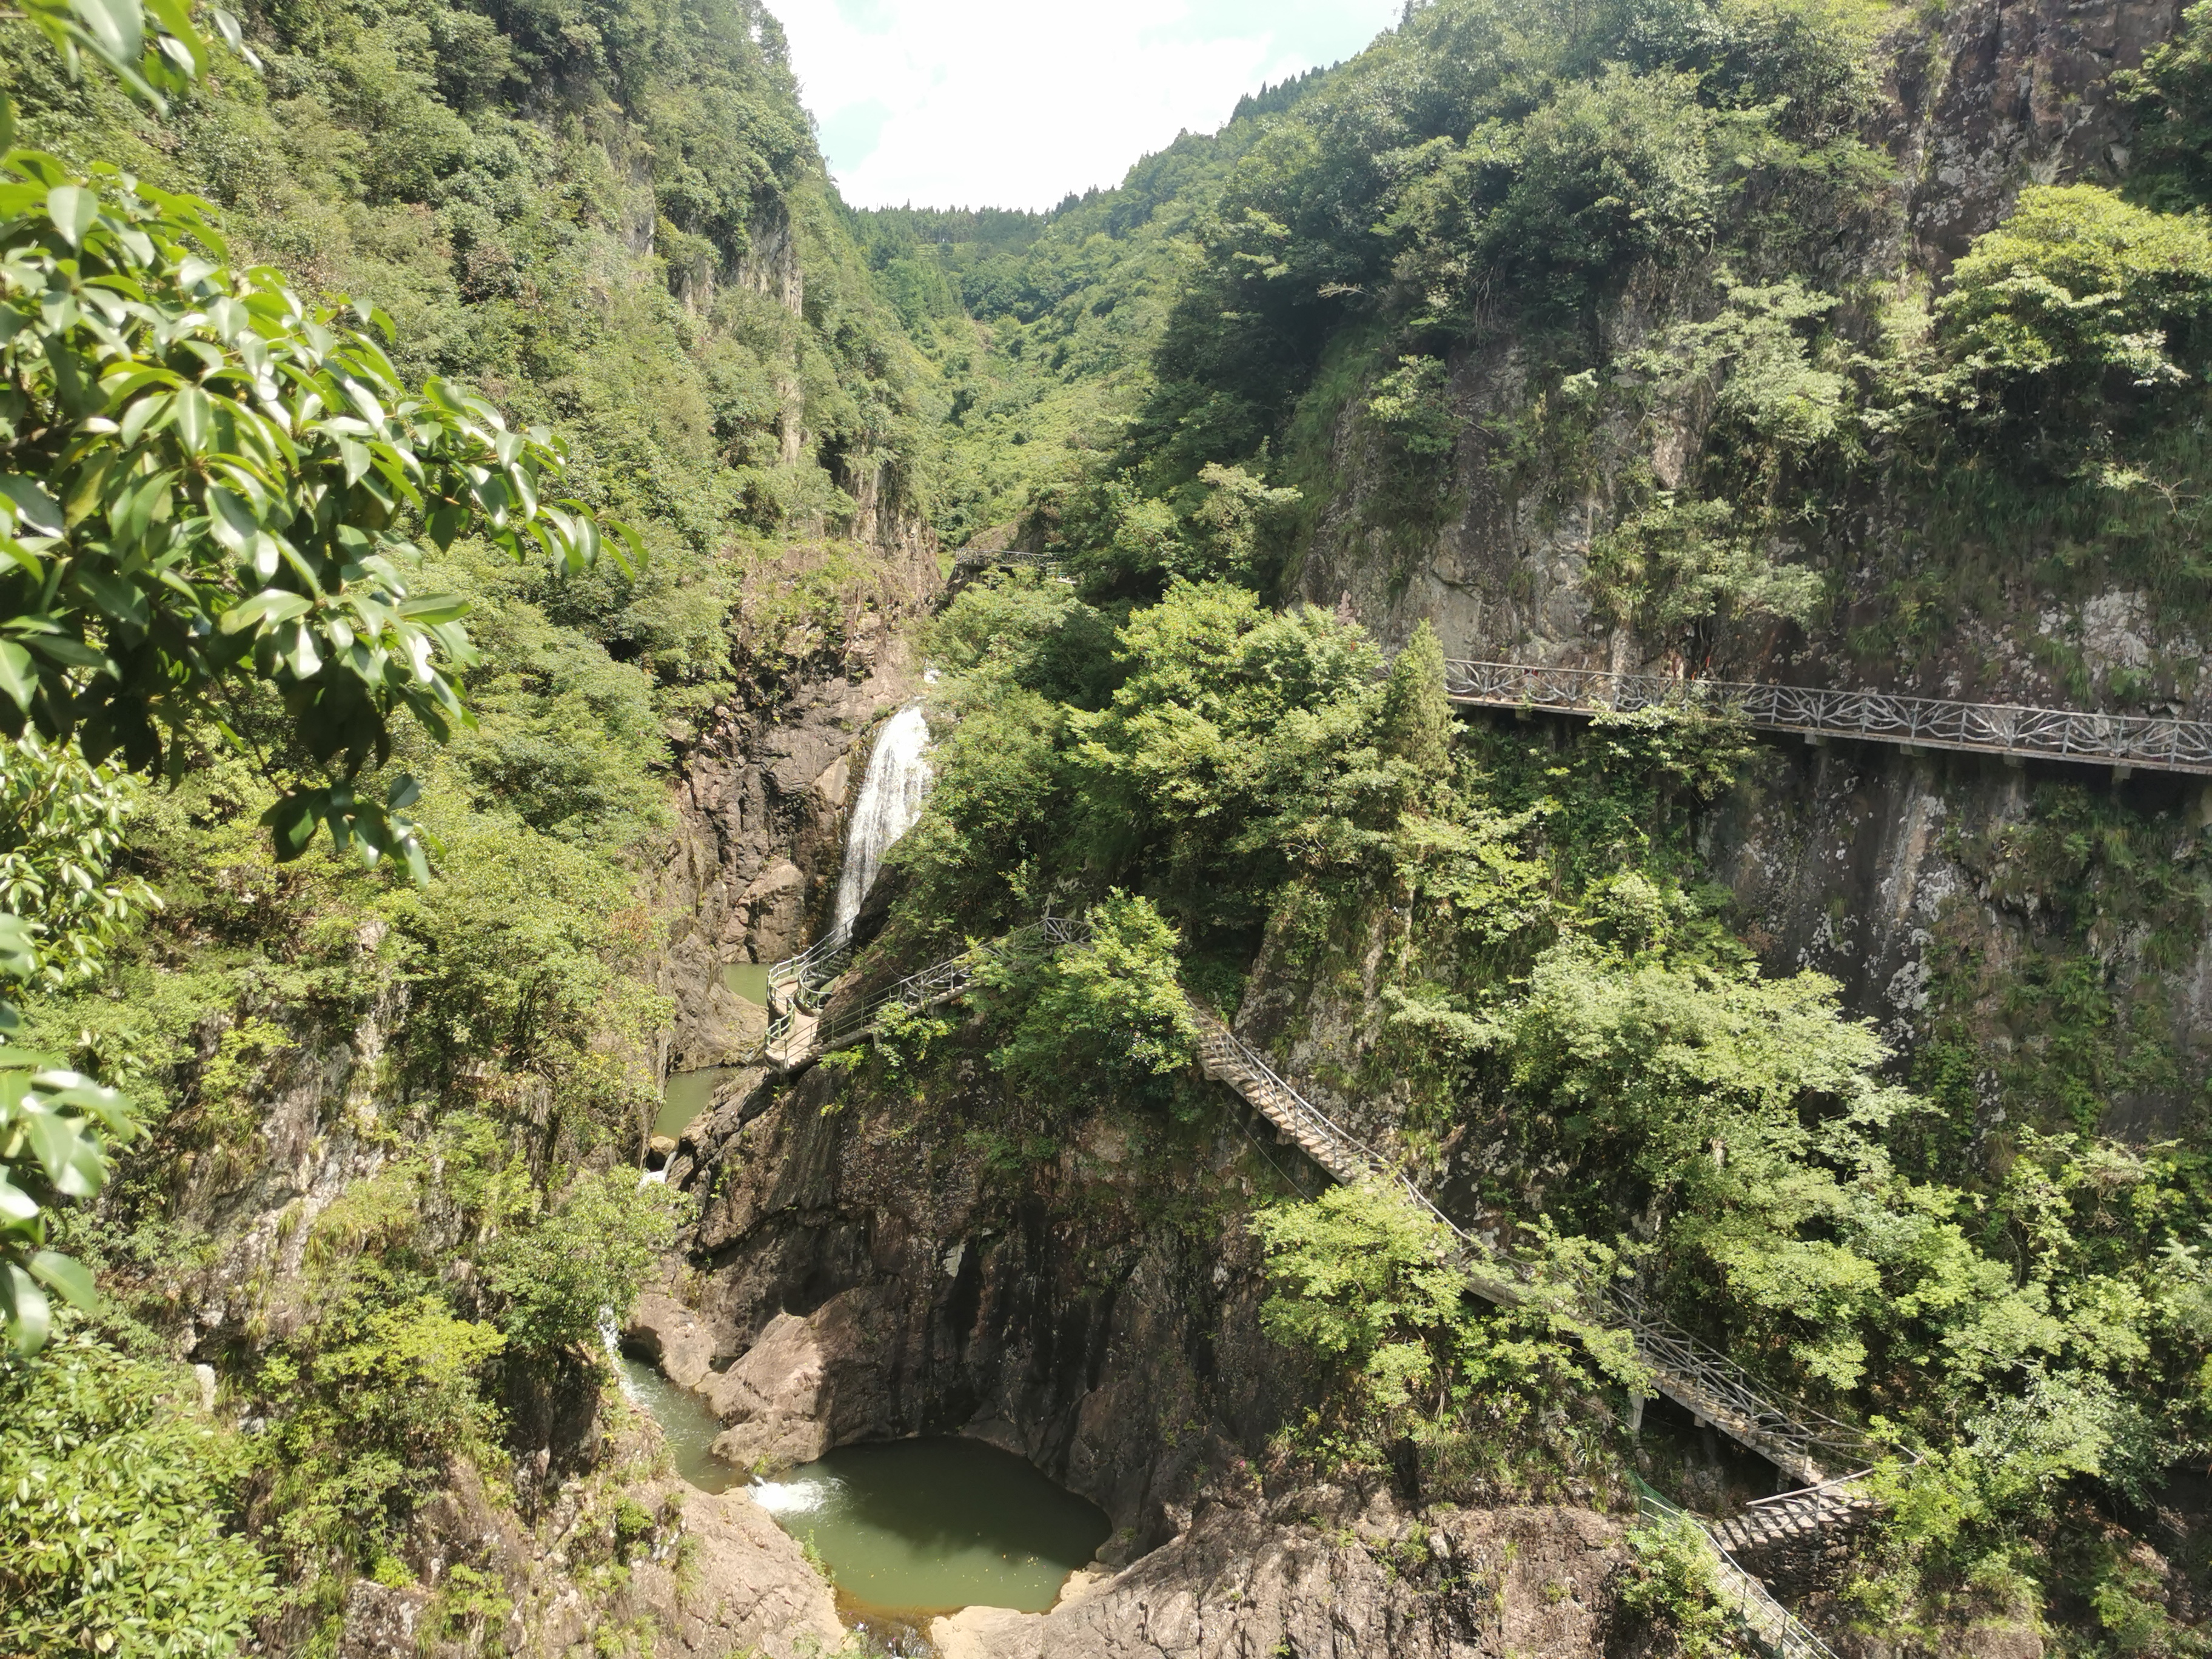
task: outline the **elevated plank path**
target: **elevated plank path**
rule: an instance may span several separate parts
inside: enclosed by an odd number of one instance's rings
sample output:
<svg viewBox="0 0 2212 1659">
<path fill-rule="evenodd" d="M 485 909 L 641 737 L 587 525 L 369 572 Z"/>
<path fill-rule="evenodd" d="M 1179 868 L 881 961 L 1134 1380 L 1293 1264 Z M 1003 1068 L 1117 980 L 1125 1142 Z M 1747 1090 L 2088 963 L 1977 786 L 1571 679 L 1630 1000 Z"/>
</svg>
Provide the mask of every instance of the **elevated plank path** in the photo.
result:
<svg viewBox="0 0 2212 1659">
<path fill-rule="evenodd" d="M 1950 750 L 2212 776 L 2212 722 L 1913 697 L 1875 691 L 1833 690 L 1474 660 L 1447 660 L 1446 685 L 1450 700 L 1463 705 L 1582 714 L 1665 708 L 1735 711 L 1756 729 L 1820 738 L 1841 738 Z"/>
<path fill-rule="evenodd" d="M 1770 1544 L 1853 1518 L 1868 1509 L 1861 1474 L 1825 1480 L 1823 1458 L 1864 1459 L 1874 1448 L 1852 1427 L 1802 1407 L 1788 1407 L 1765 1396 L 1756 1381 L 1721 1352 L 1676 1327 L 1626 1288 L 1610 1291 L 1606 1316 L 1627 1329 L 1656 1389 L 1809 1486 L 1753 1504 L 1747 1514 L 1712 1528 L 1647 1492 L 1646 1510 L 1680 1516 L 1698 1529 L 1717 1555 L 1722 1586 L 1760 1644 L 1778 1659 L 1836 1659 L 1831 1650 L 1735 1560 L 1731 1550 Z M 771 977 L 787 1002 L 764 1042 L 764 1056 L 788 1075 L 827 1053 L 867 1039 L 897 1010 L 919 1013 L 963 997 L 986 963 L 1031 957 L 1088 936 L 1085 924 L 1048 915 L 1037 923 L 905 977 L 872 998 L 837 1006 L 824 975 L 840 972 L 851 948 L 844 939 L 777 965 Z M 1328 1116 L 1277 1073 L 1258 1050 L 1193 1004 L 1200 1030 L 1199 1060 L 1206 1076 L 1227 1085 L 1330 1177 L 1346 1185 L 1372 1179 L 1395 1186 L 1453 1235 L 1468 1289 L 1492 1303 L 1512 1305 L 1524 1294 L 1522 1273 L 1444 1215 L 1401 1170 Z"/>
<path fill-rule="evenodd" d="M 1850 1426 L 1802 1407 L 1787 1408 L 1763 1396 L 1756 1382 L 1725 1355 L 1666 1321 L 1631 1291 L 1613 1290 L 1607 1311 L 1628 1330 L 1656 1389 L 1810 1486 L 1752 1505 L 1747 1514 L 1712 1528 L 1646 1490 L 1646 1512 L 1662 1511 L 1698 1528 L 1717 1555 L 1721 1585 L 1762 1646 L 1778 1659 L 1836 1659 L 1832 1650 L 1735 1559 L 1733 1549 L 1773 1544 L 1854 1518 L 1866 1510 L 1863 1473 L 1826 1481 L 1816 1458 L 1836 1454 L 1863 1457 L 1873 1448 Z M 1275 1073 L 1261 1054 L 1218 1020 L 1194 1008 L 1200 1026 L 1200 1060 L 1206 1074 L 1230 1087 L 1340 1183 L 1377 1180 L 1399 1188 L 1455 1237 L 1468 1288 L 1494 1304 L 1512 1304 L 1522 1297 L 1519 1273 L 1443 1213 L 1401 1171 L 1330 1118 Z"/>
<path fill-rule="evenodd" d="M 1607 1313 L 1633 1335 L 1638 1353 L 1659 1391 L 1793 1476 L 1817 1487 L 1826 1480 L 1823 1459 L 1863 1461 L 1870 1449 L 1863 1436 L 1849 1425 L 1802 1407 L 1786 1409 L 1764 1396 L 1757 1382 L 1724 1354 L 1669 1322 L 1629 1290 L 1613 1291 Z M 1470 1289 L 1495 1304 L 1519 1301 L 1516 1272 L 1443 1213 L 1394 1166 L 1329 1118 L 1277 1074 L 1260 1054 L 1218 1021 L 1200 1012 L 1200 1062 L 1207 1075 L 1227 1084 L 1330 1176 L 1343 1183 L 1373 1178 L 1400 1188 L 1461 1242 Z"/>
</svg>

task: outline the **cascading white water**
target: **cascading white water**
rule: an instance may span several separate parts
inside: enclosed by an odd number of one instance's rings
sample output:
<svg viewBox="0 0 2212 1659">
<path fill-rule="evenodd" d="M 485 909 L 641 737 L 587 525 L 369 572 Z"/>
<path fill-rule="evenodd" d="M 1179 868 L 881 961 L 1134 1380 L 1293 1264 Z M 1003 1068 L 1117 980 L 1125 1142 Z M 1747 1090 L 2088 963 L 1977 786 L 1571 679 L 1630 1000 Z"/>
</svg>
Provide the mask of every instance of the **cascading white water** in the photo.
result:
<svg viewBox="0 0 2212 1659">
<path fill-rule="evenodd" d="M 599 1333 L 621 1390 L 634 1406 L 642 1407 L 647 1403 L 634 1382 L 625 1364 L 620 1345 L 620 1337 L 612 1308 L 602 1307 L 598 1322 Z"/>
<path fill-rule="evenodd" d="M 915 822 L 934 776 L 925 757 L 930 735 L 920 704 L 902 708 L 884 728 L 872 753 L 848 831 L 848 844 L 836 900 L 832 936 L 841 939 L 847 935 L 880 870 L 884 854 Z"/>
</svg>

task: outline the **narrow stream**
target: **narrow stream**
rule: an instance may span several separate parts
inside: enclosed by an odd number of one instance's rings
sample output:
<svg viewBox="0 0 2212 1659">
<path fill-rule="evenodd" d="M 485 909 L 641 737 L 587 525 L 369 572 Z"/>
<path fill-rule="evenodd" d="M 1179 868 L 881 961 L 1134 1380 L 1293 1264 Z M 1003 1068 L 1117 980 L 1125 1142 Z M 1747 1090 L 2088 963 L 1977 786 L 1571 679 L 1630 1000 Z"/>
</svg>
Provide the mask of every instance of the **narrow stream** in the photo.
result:
<svg viewBox="0 0 2212 1659">
<path fill-rule="evenodd" d="M 927 1651 L 922 1634 L 931 1616 L 978 1604 L 1042 1613 L 1055 1603 L 1069 1575 L 1090 1562 L 1111 1530 L 1105 1513 L 1057 1486 L 1022 1458 L 979 1441 L 945 1437 L 842 1448 L 775 1480 L 751 1480 L 747 1489 L 787 1531 L 817 1553 L 835 1584 L 845 1622 L 891 1642 L 896 1651 Z M 918 704 L 888 721 L 872 751 L 853 816 L 836 901 L 833 933 L 848 933 L 889 849 L 917 818 L 933 779 L 926 756 L 930 734 Z M 722 1492 L 747 1483 L 746 1474 L 711 1452 L 721 1427 L 702 1399 L 670 1382 L 653 1364 L 623 1353 L 611 1318 L 602 1332 L 624 1394 L 659 1423 L 682 1479 L 702 1492 Z M 654 1133 L 678 1136 L 708 1108 L 732 1067 L 671 1075 Z M 728 990 L 756 1003 L 767 1000 L 767 965 L 728 964 L 722 972 Z"/>
<path fill-rule="evenodd" d="M 669 1445 L 679 1475 L 692 1488 L 716 1494 L 745 1484 L 746 1473 L 714 1455 L 709 1448 L 721 1428 L 703 1399 L 669 1381 L 653 1364 L 622 1353 L 610 1330 L 605 1333 L 623 1395 L 657 1420 Z"/>
</svg>

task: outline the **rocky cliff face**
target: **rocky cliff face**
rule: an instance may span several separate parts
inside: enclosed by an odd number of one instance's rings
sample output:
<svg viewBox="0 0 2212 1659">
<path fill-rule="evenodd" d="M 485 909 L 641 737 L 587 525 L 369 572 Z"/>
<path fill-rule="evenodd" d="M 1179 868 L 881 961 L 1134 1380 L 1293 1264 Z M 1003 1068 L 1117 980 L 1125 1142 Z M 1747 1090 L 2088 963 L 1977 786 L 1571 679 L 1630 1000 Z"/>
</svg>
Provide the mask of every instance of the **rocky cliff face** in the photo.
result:
<svg viewBox="0 0 2212 1659">
<path fill-rule="evenodd" d="M 1175 1142 L 1154 1119 L 1100 1109 L 1057 1142 L 971 1127 L 1002 1116 L 980 1092 L 930 1091 L 920 1100 L 856 1085 L 837 1071 L 817 1066 L 787 1087 L 771 1080 L 694 1126 L 671 1167 L 671 1179 L 704 1200 L 690 1256 L 699 1275 L 683 1326 L 665 1302 L 640 1311 L 674 1377 L 703 1391 L 728 1425 L 720 1449 L 739 1461 L 810 1458 L 832 1444 L 920 1433 L 971 1432 L 1006 1446 L 1105 1509 L 1116 1527 L 1120 1560 L 1175 1536 L 1200 1486 L 1199 1469 L 1238 1466 L 1279 1419 L 1282 1403 L 1256 1324 L 1258 1279 L 1237 1198 L 1252 1189 L 1237 1142 L 1218 1133 Z"/>
<path fill-rule="evenodd" d="M 1607 1652 L 1615 1636 L 1621 1525 L 1592 1512 L 1543 1508 L 1452 1511 L 1415 1522 L 1383 1494 L 1366 1504 L 1336 1488 L 1299 1490 L 1271 1504 L 1209 1508 L 1177 1539 L 1110 1580 L 1080 1586 L 1047 1615 L 975 1608 L 934 1622 L 930 1632 L 942 1659 L 1225 1659 L 1253 1654 L 1296 1654 L 1303 1659 L 1365 1659 L 1382 1654 L 1409 1659 L 1558 1659 Z"/>
<path fill-rule="evenodd" d="M 658 982 L 678 1004 L 665 1065 L 671 1072 L 742 1063 L 757 1051 L 766 1014 L 726 988 L 725 967 L 774 962 L 794 953 L 825 927 L 841 866 L 847 817 L 865 773 L 872 728 L 921 691 L 923 667 L 902 624 L 924 611 L 942 588 L 933 540 L 898 521 L 878 526 L 893 538 L 878 546 L 883 561 L 840 597 L 829 625 L 802 622 L 774 645 L 796 666 L 788 678 L 767 679 L 761 697 L 715 708 L 685 763 L 674 798 L 679 822 L 660 879 L 658 908 L 668 919 L 668 940 L 659 963 Z M 763 582 L 797 583 L 807 575 L 804 553 L 763 575 Z"/>
<path fill-rule="evenodd" d="M 2212 799 L 2199 780 L 2147 775 L 2114 784 L 2106 770 L 2039 765 L 2031 769 L 1969 755 L 1909 754 L 1888 744 L 1765 745 L 1751 781 L 1706 823 L 1703 850 L 1712 873 L 1735 894 L 1741 925 L 1774 971 L 1819 970 L 1842 983 L 1848 1004 L 1875 1021 L 1900 1054 L 1918 1050 L 1946 1011 L 1972 1023 L 1991 1046 L 2034 1058 L 2063 1034 L 2005 1011 L 2006 998 L 2062 962 L 2082 963 L 2115 1009 L 2134 1012 L 2111 1028 L 2114 1050 L 2100 1121 L 2087 1127 L 2136 1142 L 2172 1135 L 2181 1127 L 2212 1048 L 2212 944 L 2191 916 L 2172 933 L 2154 900 L 2120 888 L 2083 863 L 2042 869 L 2055 823 L 2079 828 L 2100 810 L 2151 858 L 2182 853 L 2212 818 Z M 1993 1077 L 1982 1079 L 1982 1130 L 2003 1121 Z"/>
<path fill-rule="evenodd" d="M 1451 361 L 1449 394 L 1460 433 L 1445 520 L 1432 528 L 1404 523 L 1386 499 L 1393 486 L 1354 398 L 1338 418 L 1331 448 L 1335 484 L 1295 579 L 1299 598 L 1325 606 L 1346 602 L 1387 641 L 1401 642 L 1425 617 L 1435 623 L 1448 655 L 1626 670 L 1644 666 L 1648 647 L 1594 615 L 1586 569 L 1592 535 L 1617 523 L 1631 477 L 1674 489 L 1703 441 L 1710 398 L 1643 411 L 1604 403 L 1571 469 L 1529 462 L 1516 447 L 1546 367 L 1510 335 L 1462 351 Z M 2073 7 L 2038 0 L 1977 0 L 1903 21 L 1883 44 L 1884 95 L 1868 137 L 1893 159 L 1896 177 L 1876 209 L 1840 224 L 1808 280 L 1838 288 L 1867 281 L 1907 289 L 1939 280 L 1973 238 L 1996 226 L 2027 183 L 2112 182 L 2126 169 L 2129 126 L 2109 82 L 2173 33 L 2176 0 L 2099 0 Z M 1719 672 L 1797 683 L 1900 685 L 1930 695 L 2066 705 L 2119 667 L 2137 672 L 2160 657 L 2194 664 L 2204 641 L 2171 618 L 2152 619 L 2143 593 L 2117 590 L 2053 602 L 2014 581 L 1998 623 L 1980 622 L 1924 661 L 1844 661 L 1842 631 L 1881 609 L 1878 562 L 1893 579 L 1913 527 L 1904 511 L 1875 500 L 1855 504 L 1838 623 L 1808 640 L 1783 628 L 1734 640 Z M 1596 321 L 1610 357 L 1638 349 L 1665 323 L 1710 309 L 1713 270 L 1693 260 L 1671 274 L 1642 271 Z"/>
<path fill-rule="evenodd" d="M 1258 1328 L 1263 1284 L 1245 1215 L 1292 1157 L 1224 1098 L 1219 1115 L 1188 1129 L 1103 1100 L 1079 1109 L 1073 1129 L 1032 1139 L 1006 1126 L 979 1065 L 962 1060 L 963 1086 L 909 1092 L 822 1066 L 726 1102 L 685 1135 L 670 1179 L 702 1199 L 682 1294 L 641 1300 L 628 1340 L 710 1402 L 726 1426 L 716 1450 L 738 1463 L 810 1460 L 836 1444 L 923 1433 L 969 1433 L 1013 1451 L 1105 1509 L 1115 1528 L 1099 1574 L 1048 1617 L 975 1610 L 932 1632 L 945 1659 L 1218 1655 L 1583 1656 L 1601 1651 L 1616 1607 L 1622 1523 L 1583 1508 L 1416 1514 L 1384 1483 L 1362 1492 L 1298 1486 L 1267 1452 L 1273 1432 L 1295 1417 L 1305 1383 Z"/>
<path fill-rule="evenodd" d="M 459 1659 L 492 1650 L 542 1659 L 585 1650 L 603 1631 L 650 1638 L 654 1652 L 683 1659 L 717 1659 L 736 1651 L 775 1659 L 819 1659 L 844 1641 L 829 1586 L 805 1560 L 799 1547 L 742 1492 L 708 1495 L 672 1479 L 659 1431 L 650 1419 L 613 1407 L 616 1425 L 593 1478 L 570 1482 L 545 1512 L 527 1522 L 491 1495 L 473 1469 L 454 1468 L 446 1492 L 418 1517 L 405 1585 L 359 1580 L 347 1598 L 337 1659 Z M 493 1586 L 493 1595 L 465 1595 L 457 1611 L 453 1589 L 463 1583 Z M 479 1576 L 471 1582 L 455 1578 L 456 1565 Z"/>
</svg>

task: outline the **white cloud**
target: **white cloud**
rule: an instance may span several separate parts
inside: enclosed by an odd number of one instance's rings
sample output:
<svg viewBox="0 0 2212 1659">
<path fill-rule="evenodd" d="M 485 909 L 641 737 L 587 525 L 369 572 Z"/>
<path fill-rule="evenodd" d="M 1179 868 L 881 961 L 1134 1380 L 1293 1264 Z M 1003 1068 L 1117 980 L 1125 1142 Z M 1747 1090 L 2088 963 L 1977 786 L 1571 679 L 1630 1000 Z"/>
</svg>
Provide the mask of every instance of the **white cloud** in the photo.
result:
<svg viewBox="0 0 2212 1659">
<path fill-rule="evenodd" d="M 1241 94 L 1313 66 L 1349 57 L 1402 14 L 1402 0 L 1123 0 L 1104 5 L 983 0 L 770 0 L 788 36 L 805 100 L 821 125 L 824 149 L 845 198 L 856 205 L 1048 207 L 1071 191 L 1117 184 L 1132 162 L 1170 143 L 1179 131 L 1212 131 L 1226 120 Z"/>
</svg>

